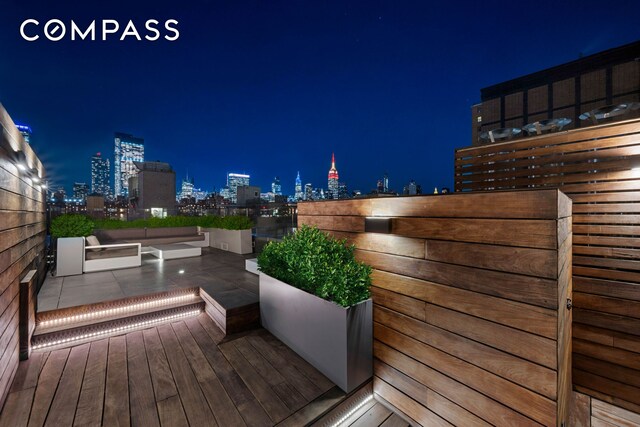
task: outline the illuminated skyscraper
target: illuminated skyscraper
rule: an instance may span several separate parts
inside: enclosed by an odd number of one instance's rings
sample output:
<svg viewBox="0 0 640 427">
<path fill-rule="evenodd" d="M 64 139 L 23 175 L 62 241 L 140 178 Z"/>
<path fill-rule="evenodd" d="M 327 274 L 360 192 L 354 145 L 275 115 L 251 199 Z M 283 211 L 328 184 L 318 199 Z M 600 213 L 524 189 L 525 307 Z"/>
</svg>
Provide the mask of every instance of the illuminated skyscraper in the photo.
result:
<svg viewBox="0 0 640 427">
<path fill-rule="evenodd" d="M 114 195 L 128 197 L 128 178 L 137 173 L 134 162 L 144 162 L 144 140 L 128 134 L 120 133 L 115 133 L 115 148 L 114 171 Z"/>
<path fill-rule="evenodd" d="M 110 164 L 109 159 L 101 157 L 101 153 L 97 152 L 91 159 L 91 193 L 99 194 L 107 198 L 111 196 L 110 183 Z"/>
<path fill-rule="evenodd" d="M 328 174 L 328 189 L 329 193 L 328 198 L 337 199 L 339 198 L 339 175 L 335 165 L 335 156 L 332 152 L 332 164 Z"/>
<path fill-rule="evenodd" d="M 408 185 L 404 187 L 403 194 L 408 195 L 415 195 L 420 194 L 422 193 L 421 188 L 422 187 L 413 180 L 411 180 Z"/>
<path fill-rule="evenodd" d="M 24 138 L 27 143 L 30 143 L 30 141 L 32 134 L 32 129 L 27 125 L 16 124 L 16 127 L 20 132 Z"/>
<path fill-rule="evenodd" d="M 237 190 L 238 186 L 250 186 L 250 175 L 233 173 L 228 173 L 227 184 L 229 191 L 229 198 L 233 203 L 237 203 Z"/>
<path fill-rule="evenodd" d="M 73 199 L 84 202 L 85 201 L 89 191 L 89 186 L 85 183 L 79 183 L 77 182 L 73 184 Z"/>
<path fill-rule="evenodd" d="M 276 176 L 273 181 L 271 186 L 272 192 L 275 195 L 282 195 L 282 192 L 280 180 L 278 176 Z"/>
<path fill-rule="evenodd" d="M 188 174 L 186 178 L 182 180 L 181 190 L 178 196 L 179 201 L 180 200 L 194 196 L 194 186 L 193 177 L 190 181 Z"/>
<path fill-rule="evenodd" d="M 350 198 L 349 195 L 346 183 L 344 183 L 340 182 L 338 188 L 338 199 L 346 199 Z"/>
<path fill-rule="evenodd" d="M 311 183 L 307 183 L 306 185 L 305 183 L 304 198 L 306 200 L 313 200 L 313 190 L 312 185 Z"/>
<path fill-rule="evenodd" d="M 299 171 L 298 170 L 297 176 L 295 182 L 295 197 L 296 201 L 298 200 L 302 200 L 304 196 L 303 192 L 302 191 L 302 184 Z"/>
</svg>

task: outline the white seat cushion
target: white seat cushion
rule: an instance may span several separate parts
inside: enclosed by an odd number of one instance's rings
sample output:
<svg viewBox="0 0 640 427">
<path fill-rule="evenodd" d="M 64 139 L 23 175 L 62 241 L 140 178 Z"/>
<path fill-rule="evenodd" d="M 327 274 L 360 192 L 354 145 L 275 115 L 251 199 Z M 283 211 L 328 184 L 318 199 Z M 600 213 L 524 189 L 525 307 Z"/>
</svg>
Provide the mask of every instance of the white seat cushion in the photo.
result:
<svg viewBox="0 0 640 427">
<path fill-rule="evenodd" d="M 88 247 L 89 246 L 98 246 L 101 244 L 100 243 L 96 236 L 92 235 L 86 237 L 85 238 Z M 99 248 L 92 248 L 91 251 L 98 252 L 102 249 Z"/>
</svg>

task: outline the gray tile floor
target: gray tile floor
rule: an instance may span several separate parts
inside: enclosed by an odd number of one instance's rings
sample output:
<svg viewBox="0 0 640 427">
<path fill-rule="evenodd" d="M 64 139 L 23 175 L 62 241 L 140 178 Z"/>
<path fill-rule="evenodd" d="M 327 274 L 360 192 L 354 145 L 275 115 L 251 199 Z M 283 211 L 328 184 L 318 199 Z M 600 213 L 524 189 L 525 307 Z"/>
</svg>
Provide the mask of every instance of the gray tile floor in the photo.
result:
<svg viewBox="0 0 640 427">
<path fill-rule="evenodd" d="M 198 257 L 170 260 L 161 260 L 149 255 L 143 255 L 143 262 L 141 267 L 83 274 L 75 276 L 57 277 L 48 275 L 38 295 L 38 312 L 123 298 L 188 287 L 203 287 L 213 296 L 217 293 L 245 295 L 250 298 L 258 296 L 258 276 L 247 272 L 244 265 L 245 259 L 255 257 L 255 255 L 244 256 L 210 248 L 203 248 L 202 256 Z"/>
</svg>

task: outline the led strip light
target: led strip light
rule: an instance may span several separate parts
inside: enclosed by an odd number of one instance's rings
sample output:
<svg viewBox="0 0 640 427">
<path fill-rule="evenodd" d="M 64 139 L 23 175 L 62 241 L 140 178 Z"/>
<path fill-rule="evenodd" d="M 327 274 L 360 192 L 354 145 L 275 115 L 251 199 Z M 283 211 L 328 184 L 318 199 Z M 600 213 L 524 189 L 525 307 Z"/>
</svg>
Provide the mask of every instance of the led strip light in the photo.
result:
<svg viewBox="0 0 640 427">
<path fill-rule="evenodd" d="M 95 337 L 103 335 L 107 335 L 115 332 L 119 332 L 168 321 L 176 319 L 194 316 L 200 314 L 203 310 L 194 310 L 150 320 L 138 322 L 122 326 L 95 332 L 88 333 L 35 345 L 31 348 L 35 350 L 67 343 Z"/>
<path fill-rule="evenodd" d="M 86 320 L 107 315 L 112 315 L 148 308 L 184 301 L 197 298 L 199 294 L 188 294 L 160 299 L 113 308 L 94 311 L 87 313 L 47 320 L 39 322 L 39 326 L 50 326 Z"/>
<path fill-rule="evenodd" d="M 339 426 L 346 421 L 360 409 L 369 402 L 373 399 L 373 394 L 369 394 L 371 395 L 366 396 L 361 402 L 348 412 L 342 417 L 331 426 L 333 427 L 337 427 Z"/>
</svg>

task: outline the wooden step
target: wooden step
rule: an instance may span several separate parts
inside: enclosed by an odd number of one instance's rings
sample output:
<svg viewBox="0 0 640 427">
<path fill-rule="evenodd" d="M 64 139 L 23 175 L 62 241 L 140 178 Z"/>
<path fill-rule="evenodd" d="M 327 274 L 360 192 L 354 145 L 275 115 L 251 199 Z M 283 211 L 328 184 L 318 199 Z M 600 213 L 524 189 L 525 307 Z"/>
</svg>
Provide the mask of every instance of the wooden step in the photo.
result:
<svg viewBox="0 0 640 427">
<path fill-rule="evenodd" d="M 141 296 L 39 313 L 37 320 L 37 325 L 31 341 L 33 350 L 51 350 L 70 346 L 108 336 L 118 335 L 176 319 L 199 314 L 204 310 L 205 304 L 202 298 L 198 295 L 197 288 Z"/>
<path fill-rule="evenodd" d="M 254 329 L 260 326 L 260 317 L 259 296 L 243 289 L 221 290 L 217 290 L 212 286 L 203 285 L 200 289 L 200 295 L 205 302 L 205 308 L 206 312 L 222 330 L 227 335 L 233 334 L 249 330 Z"/>
<path fill-rule="evenodd" d="M 174 304 L 191 300 L 196 301 L 199 296 L 199 287 L 193 287 L 169 291 L 160 292 L 149 294 L 141 295 L 89 304 L 38 312 L 36 316 L 36 326 L 40 328 L 46 328 L 73 323 L 79 324 L 86 323 L 93 323 L 102 319 L 117 316 L 122 313 Z"/>
</svg>

